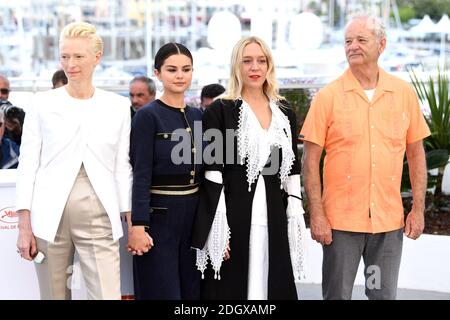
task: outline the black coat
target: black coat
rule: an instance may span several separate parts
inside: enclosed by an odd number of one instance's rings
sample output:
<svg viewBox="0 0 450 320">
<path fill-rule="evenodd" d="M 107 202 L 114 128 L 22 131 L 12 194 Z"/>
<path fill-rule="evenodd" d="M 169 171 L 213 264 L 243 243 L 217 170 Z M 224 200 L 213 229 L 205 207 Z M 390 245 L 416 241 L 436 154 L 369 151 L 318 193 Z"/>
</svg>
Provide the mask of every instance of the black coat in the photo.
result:
<svg viewBox="0 0 450 320">
<path fill-rule="evenodd" d="M 217 170 L 222 172 L 228 223 L 231 231 L 230 246 L 230 259 L 223 262 L 220 273 L 222 280 L 215 280 L 213 271 L 210 264 L 205 272 L 202 288 L 202 299 L 232 299 L 247 300 L 247 294 L 249 253 L 249 241 L 251 222 L 252 203 L 256 186 L 256 181 L 252 185 L 249 193 L 246 172 L 246 164 L 242 165 L 235 159 L 227 163 L 206 165 L 205 170 Z M 269 258 L 268 285 L 268 299 L 297 299 L 297 296 L 290 257 L 287 229 L 286 204 L 286 193 L 280 187 L 279 173 L 272 175 L 264 175 L 266 190 L 268 217 Z M 226 129 L 237 130 L 242 100 L 217 100 L 205 110 L 203 117 L 203 130 L 214 128 L 220 130 L 224 138 L 224 155 L 229 154 L 233 151 L 237 156 L 237 138 L 234 136 L 234 145 L 226 150 L 227 142 Z M 193 248 L 203 248 L 209 233 L 218 203 L 222 185 L 205 180 L 200 192 L 200 200 L 193 232 Z M 292 142 L 295 159 L 290 174 L 300 174 L 300 168 L 297 153 L 297 137 L 298 133 L 295 114 L 287 104 L 283 101 L 282 111 L 288 118 L 291 124 Z"/>
</svg>

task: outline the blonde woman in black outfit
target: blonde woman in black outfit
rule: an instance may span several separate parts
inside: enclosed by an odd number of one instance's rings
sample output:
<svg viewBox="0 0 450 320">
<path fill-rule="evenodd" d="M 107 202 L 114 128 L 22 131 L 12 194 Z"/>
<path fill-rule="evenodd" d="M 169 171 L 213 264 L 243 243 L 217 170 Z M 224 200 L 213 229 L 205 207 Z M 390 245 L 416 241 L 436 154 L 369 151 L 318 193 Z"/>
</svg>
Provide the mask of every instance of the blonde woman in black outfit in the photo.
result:
<svg viewBox="0 0 450 320">
<path fill-rule="evenodd" d="M 301 276 L 303 269 L 303 245 L 305 233 L 300 187 L 300 167 L 297 155 L 297 130 L 295 114 L 283 97 L 278 94 L 273 60 L 269 49 L 263 41 L 256 37 L 248 37 L 239 41 L 234 48 L 231 61 L 231 74 L 225 98 L 214 101 L 204 112 L 203 128 L 207 136 L 213 128 L 220 132 L 223 138 L 223 149 L 216 153 L 212 163 L 206 165 L 205 182 L 201 190 L 199 208 L 194 228 L 193 246 L 197 249 L 197 266 L 204 274 L 202 297 L 206 299 L 298 299 L 294 279 Z M 236 137 L 226 133 L 230 130 L 236 132 Z M 213 268 L 207 268 L 208 259 Z M 220 152 L 227 159 L 220 159 Z"/>
</svg>

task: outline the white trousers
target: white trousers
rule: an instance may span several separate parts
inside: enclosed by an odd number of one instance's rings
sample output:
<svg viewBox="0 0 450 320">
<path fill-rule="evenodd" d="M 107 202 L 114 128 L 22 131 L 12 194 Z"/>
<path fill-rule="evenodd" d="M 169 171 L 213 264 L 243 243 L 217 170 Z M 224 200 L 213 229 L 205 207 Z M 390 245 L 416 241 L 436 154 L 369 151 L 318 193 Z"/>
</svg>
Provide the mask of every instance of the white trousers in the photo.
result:
<svg viewBox="0 0 450 320">
<path fill-rule="evenodd" d="M 268 263 L 269 259 L 268 248 L 267 206 L 267 203 L 265 185 L 263 177 L 260 176 L 257 183 L 252 204 L 252 219 L 250 232 L 249 249 L 248 287 L 248 292 L 247 296 L 248 300 L 268 300 Z"/>
</svg>

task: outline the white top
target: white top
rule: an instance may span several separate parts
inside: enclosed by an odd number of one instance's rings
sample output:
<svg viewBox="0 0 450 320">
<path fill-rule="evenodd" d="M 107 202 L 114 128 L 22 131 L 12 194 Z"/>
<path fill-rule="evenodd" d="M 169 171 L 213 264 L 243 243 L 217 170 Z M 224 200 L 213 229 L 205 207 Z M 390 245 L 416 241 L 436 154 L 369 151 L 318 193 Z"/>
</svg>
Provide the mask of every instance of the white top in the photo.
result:
<svg viewBox="0 0 450 320">
<path fill-rule="evenodd" d="M 123 233 L 120 218 L 120 212 L 131 211 L 131 189 L 132 175 L 129 154 L 130 116 L 128 98 L 96 88 L 93 97 L 89 99 L 75 99 L 68 94 L 65 87 L 35 94 L 32 105 L 28 108 L 24 125 L 17 177 L 16 198 L 16 209 L 27 209 L 31 211 L 32 230 L 37 237 L 53 242 L 66 202 L 82 163 L 83 163 L 93 188 L 107 212 L 111 222 L 114 240 L 120 238 Z"/>
<path fill-rule="evenodd" d="M 282 183 L 286 180 L 293 164 L 295 157 L 292 147 L 292 137 L 290 124 L 288 118 L 280 109 L 273 100 L 269 103 L 272 113 L 272 117 L 270 127 L 267 132 L 262 128 L 256 116 L 246 101 L 242 99 L 242 104 L 240 109 L 237 133 L 238 155 L 242 165 L 247 158 L 247 180 L 249 184 L 248 192 L 251 190 L 251 184 L 254 183 L 266 164 L 272 147 L 276 147 L 280 149 L 282 153 L 282 162 L 274 168 L 279 171 L 280 179 Z M 278 158 L 273 160 L 277 161 Z"/>
<path fill-rule="evenodd" d="M 365 93 L 369 101 L 372 101 L 375 91 L 375 89 L 371 89 L 369 90 L 364 90 Z"/>
<path fill-rule="evenodd" d="M 250 110 L 250 115 L 249 120 L 251 124 L 252 131 L 259 135 L 259 139 L 257 140 L 258 146 L 256 149 L 258 153 L 257 157 L 259 160 L 260 166 L 264 166 L 270 157 L 271 147 L 275 145 L 275 138 L 273 122 L 272 120 L 269 127 L 267 130 L 263 129 L 254 113 Z M 260 175 L 256 184 L 254 197 L 252 205 L 251 225 L 256 225 L 267 226 L 267 203 L 266 201 L 264 180 L 262 176 Z"/>
</svg>

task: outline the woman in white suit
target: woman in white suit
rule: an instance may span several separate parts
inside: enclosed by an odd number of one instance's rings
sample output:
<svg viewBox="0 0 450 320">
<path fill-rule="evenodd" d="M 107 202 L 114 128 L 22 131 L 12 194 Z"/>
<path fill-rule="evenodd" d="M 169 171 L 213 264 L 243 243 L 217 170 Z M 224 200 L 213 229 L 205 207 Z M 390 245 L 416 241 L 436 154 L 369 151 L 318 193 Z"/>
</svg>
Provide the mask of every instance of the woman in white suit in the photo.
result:
<svg viewBox="0 0 450 320">
<path fill-rule="evenodd" d="M 129 161 L 129 143 L 130 121 L 129 104 L 127 98 L 93 87 L 92 80 L 94 69 L 99 64 L 103 51 L 103 44 L 93 25 L 81 21 L 67 25 L 62 31 L 60 37 L 60 62 L 68 78 L 68 84 L 60 88 L 36 94 L 31 106 L 27 109 L 18 168 L 16 205 L 19 215 L 19 235 L 17 243 L 18 252 L 24 259 L 32 260 L 39 250 L 46 256 L 42 264 L 36 263 L 36 267 L 42 299 L 70 299 L 70 277 L 75 249 L 79 255 L 81 270 L 86 283 L 88 299 L 120 299 L 120 277 L 119 240 L 123 233 L 119 213 L 129 214 L 132 173 Z"/>
</svg>

